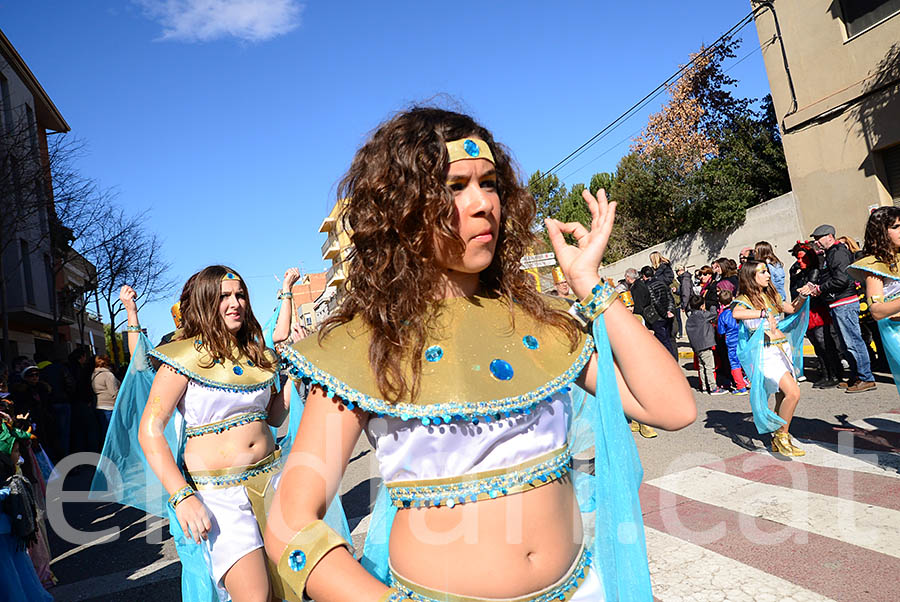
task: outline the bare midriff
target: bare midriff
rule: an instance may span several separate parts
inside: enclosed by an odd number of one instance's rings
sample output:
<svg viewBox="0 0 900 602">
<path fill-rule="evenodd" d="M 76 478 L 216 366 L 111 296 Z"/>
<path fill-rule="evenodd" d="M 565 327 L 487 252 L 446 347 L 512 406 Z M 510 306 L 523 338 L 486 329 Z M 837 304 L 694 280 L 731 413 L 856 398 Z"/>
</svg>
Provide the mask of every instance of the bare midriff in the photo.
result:
<svg viewBox="0 0 900 602">
<path fill-rule="evenodd" d="M 188 471 L 196 471 L 217 470 L 254 464 L 273 452 L 276 447 L 268 423 L 264 421 L 256 421 L 228 429 L 219 433 L 211 433 L 190 438 L 186 443 L 184 457 L 185 464 Z"/>
<path fill-rule="evenodd" d="M 400 509 L 394 519 L 390 540 L 390 562 L 398 574 L 427 588 L 467 596 L 494 598 L 514 598 L 538 591 L 552 585 L 565 575 L 575 560 L 581 546 L 583 534 L 581 519 L 570 478 L 564 478 L 529 491 L 452 507 Z"/>
</svg>

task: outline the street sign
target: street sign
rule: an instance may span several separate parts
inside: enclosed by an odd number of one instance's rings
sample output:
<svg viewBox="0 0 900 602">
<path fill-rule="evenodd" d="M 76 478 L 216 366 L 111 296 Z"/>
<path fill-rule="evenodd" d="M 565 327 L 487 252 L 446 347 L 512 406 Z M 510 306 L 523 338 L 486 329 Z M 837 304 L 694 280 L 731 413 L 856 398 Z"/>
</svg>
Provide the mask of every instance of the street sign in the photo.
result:
<svg viewBox="0 0 900 602">
<path fill-rule="evenodd" d="M 552 253 L 545 253 L 527 256 L 523 256 L 520 261 L 521 263 L 521 269 L 528 269 L 547 266 L 556 265 L 556 260 L 555 255 Z"/>
</svg>

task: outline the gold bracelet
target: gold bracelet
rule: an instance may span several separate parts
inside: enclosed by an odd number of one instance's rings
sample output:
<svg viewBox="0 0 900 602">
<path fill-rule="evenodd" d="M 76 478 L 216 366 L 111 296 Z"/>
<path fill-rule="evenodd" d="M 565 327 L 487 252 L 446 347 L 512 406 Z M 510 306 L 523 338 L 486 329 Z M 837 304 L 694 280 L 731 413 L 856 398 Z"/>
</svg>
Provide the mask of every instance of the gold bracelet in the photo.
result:
<svg viewBox="0 0 900 602">
<path fill-rule="evenodd" d="M 142 328 L 139 324 L 131 325 L 133 324 L 128 324 L 126 328 L 127 333 L 128 332 L 142 332 Z"/>
<path fill-rule="evenodd" d="M 870 297 L 869 298 L 869 304 L 881 303 L 885 302 L 884 297 L 883 295 L 874 295 Z"/>
<path fill-rule="evenodd" d="M 181 502 L 189 497 L 193 496 L 196 492 L 192 486 L 187 485 L 177 491 L 169 498 L 169 502 L 174 509 L 177 505 Z"/>
<path fill-rule="evenodd" d="M 601 281 L 594 286 L 588 296 L 582 300 L 573 304 L 570 308 L 568 313 L 572 316 L 585 327 L 586 327 L 612 304 L 618 296 L 614 288 L 604 281 Z"/>
<path fill-rule="evenodd" d="M 350 550 L 350 545 L 336 532 L 322 520 L 317 520 L 307 525 L 296 533 L 285 549 L 278 563 L 277 570 L 280 577 L 299 596 L 303 596 L 307 580 L 312 570 L 323 557 L 334 548 L 343 546 Z"/>
</svg>

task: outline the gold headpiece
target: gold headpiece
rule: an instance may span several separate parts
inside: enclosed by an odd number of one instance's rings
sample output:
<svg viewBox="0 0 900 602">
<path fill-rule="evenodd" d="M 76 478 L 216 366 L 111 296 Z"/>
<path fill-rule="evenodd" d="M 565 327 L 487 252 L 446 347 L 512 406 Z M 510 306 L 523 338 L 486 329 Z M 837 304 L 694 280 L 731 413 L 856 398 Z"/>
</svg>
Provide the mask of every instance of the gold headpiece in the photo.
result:
<svg viewBox="0 0 900 602">
<path fill-rule="evenodd" d="M 182 328 L 182 318 L 180 308 L 180 301 L 174 304 L 171 308 L 171 314 L 176 328 Z"/>
<path fill-rule="evenodd" d="M 452 163 L 456 161 L 467 159 L 485 159 L 495 164 L 495 160 L 488 144 L 482 140 L 475 138 L 465 138 L 452 141 L 446 143 L 449 155 L 449 162 Z"/>
<path fill-rule="evenodd" d="M 241 281 L 239 277 L 234 273 L 229 271 L 223 276 L 222 280 L 224 281 L 228 281 L 235 280 L 239 282 Z"/>
<path fill-rule="evenodd" d="M 767 264 L 763 263 L 760 263 L 756 266 L 755 271 L 759 273 L 765 272 L 768 272 L 768 268 Z"/>
</svg>

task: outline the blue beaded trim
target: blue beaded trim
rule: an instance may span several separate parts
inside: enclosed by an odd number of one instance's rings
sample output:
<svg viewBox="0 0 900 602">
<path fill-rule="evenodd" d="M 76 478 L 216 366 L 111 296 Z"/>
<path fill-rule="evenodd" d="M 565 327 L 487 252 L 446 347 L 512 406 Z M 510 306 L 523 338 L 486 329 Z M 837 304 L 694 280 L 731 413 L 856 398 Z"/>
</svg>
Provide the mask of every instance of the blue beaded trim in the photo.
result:
<svg viewBox="0 0 900 602">
<path fill-rule="evenodd" d="M 585 578 L 592 562 L 592 552 L 585 547 L 579 557 L 567 578 L 561 583 L 532 597 L 515 598 L 519 600 L 527 600 L 531 602 L 563 602 L 571 599 Z M 392 569 L 389 575 L 391 587 L 396 588 L 401 595 L 417 602 L 440 602 L 448 597 L 438 599 L 414 590 L 399 581 L 397 576 Z M 468 599 L 463 596 L 451 596 L 454 599 Z"/>
<path fill-rule="evenodd" d="M 289 364 L 292 376 L 323 387 L 330 398 L 336 396 L 340 397 L 349 410 L 358 406 L 365 411 L 380 416 L 389 416 L 407 420 L 419 420 L 425 425 L 446 423 L 462 420 L 476 423 L 480 421 L 487 422 L 509 416 L 513 413 L 528 413 L 540 402 L 549 400 L 553 395 L 562 390 L 568 391 L 568 385 L 578 377 L 594 351 L 594 340 L 588 335 L 581 351 L 571 366 L 562 374 L 536 389 L 513 397 L 475 402 L 451 402 L 422 405 L 406 403 L 391 403 L 385 400 L 369 396 L 347 385 L 338 379 L 319 369 L 290 346 L 281 346 L 280 351 Z"/>
<path fill-rule="evenodd" d="M 205 387 L 232 392 L 251 392 L 256 391 L 270 387 L 274 384 L 277 374 L 273 373 L 271 377 L 259 383 L 251 384 L 238 384 L 226 383 L 209 379 L 198 374 L 188 369 L 172 359 L 154 349 L 148 351 L 149 355 L 161 361 L 196 383 Z"/>
<path fill-rule="evenodd" d="M 452 507 L 459 504 L 490 498 L 492 499 L 514 493 L 529 485 L 537 487 L 559 479 L 568 473 L 570 466 L 571 452 L 567 447 L 557 455 L 545 461 L 521 470 L 514 469 L 505 474 L 457 483 L 431 485 L 397 486 L 385 483 L 393 505 L 404 508 L 432 506 L 437 507 L 443 506 Z"/>
<path fill-rule="evenodd" d="M 226 475 L 209 476 L 205 476 L 190 474 L 191 479 L 197 488 L 221 488 L 235 486 L 256 476 L 276 470 L 281 468 L 284 461 L 284 456 L 279 456 L 269 463 L 262 466 L 255 467 L 239 473 Z"/>
<path fill-rule="evenodd" d="M 266 421 L 268 417 L 267 411 L 256 411 L 254 412 L 242 413 L 217 422 L 185 428 L 185 435 L 189 438 L 213 433 L 217 434 L 232 428 L 257 421 Z"/>
</svg>

